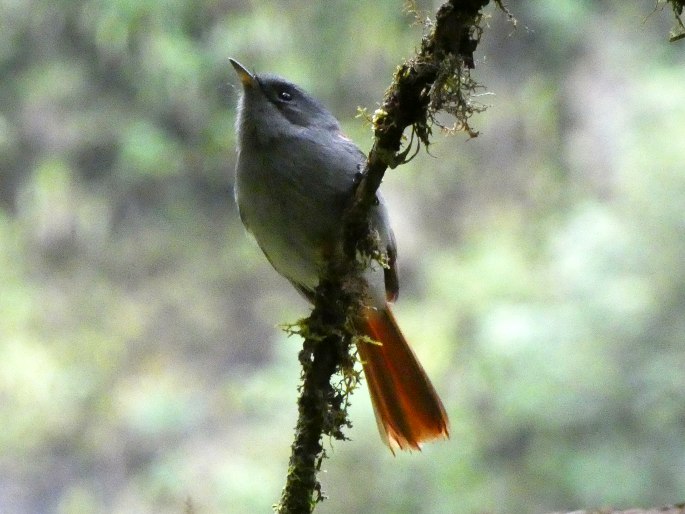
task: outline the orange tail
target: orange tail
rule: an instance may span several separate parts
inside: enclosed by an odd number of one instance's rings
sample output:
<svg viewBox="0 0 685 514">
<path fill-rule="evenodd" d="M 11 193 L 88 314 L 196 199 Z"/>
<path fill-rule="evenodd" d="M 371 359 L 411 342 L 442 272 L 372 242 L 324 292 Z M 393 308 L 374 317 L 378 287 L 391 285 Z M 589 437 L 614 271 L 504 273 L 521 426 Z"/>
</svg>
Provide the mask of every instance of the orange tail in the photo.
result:
<svg viewBox="0 0 685 514">
<path fill-rule="evenodd" d="M 449 422 L 441 401 L 421 365 L 401 333 L 388 305 L 382 310 L 365 309 L 365 317 L 362 332 L 382 344 L 378 345 L 368 343 L 358 344 L 358 350 L 363 366 L 381 437 L 394 453 L 394 449 L 420 450 L 420 444 L 427 441 L 449 437 Z"/>
</svg>

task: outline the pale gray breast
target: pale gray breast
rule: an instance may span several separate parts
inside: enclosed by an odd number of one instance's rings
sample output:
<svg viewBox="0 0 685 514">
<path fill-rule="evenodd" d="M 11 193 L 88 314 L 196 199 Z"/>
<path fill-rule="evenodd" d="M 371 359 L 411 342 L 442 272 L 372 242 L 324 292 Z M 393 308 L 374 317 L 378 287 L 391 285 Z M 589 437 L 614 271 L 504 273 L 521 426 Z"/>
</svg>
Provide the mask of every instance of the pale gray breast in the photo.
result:
<svg viewBox="0 0 685 514">
<path fill-rule="evenodd" d="M 267 149 L 255 144 L 242 146 L 237 168 L 236 197 L 243 222 L 253 235 L 276 270 L 288 279 L 310 290 L 317 286 L 323 251 L 339 236 L 342 212 L 353 187 L 355 174 L 364 155 L 352 145 L 342 145 L 336 135 L 320 132 L 312 134 L 304 130 L 294 138 L 280 138 L 271 141 Z"/>
</svg>

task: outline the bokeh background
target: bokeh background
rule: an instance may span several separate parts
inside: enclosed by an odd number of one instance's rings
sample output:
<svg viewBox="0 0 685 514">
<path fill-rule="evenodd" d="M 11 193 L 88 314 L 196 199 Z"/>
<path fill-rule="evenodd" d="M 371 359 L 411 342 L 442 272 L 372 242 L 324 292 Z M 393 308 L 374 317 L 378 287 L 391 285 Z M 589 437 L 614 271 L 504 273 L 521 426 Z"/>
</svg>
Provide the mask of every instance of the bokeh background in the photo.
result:
<svg viewBox="0 0 685 514">
<path fill-rule="evenodd" d="M 397 64 L 419 45 L 421 32 L 398 0 L 347 2 L 204 0 L 1 0 L 0 9 L 0 513 L 170 513 L 269 512 L 284 482 L 296 411 L 298 342 L 276 327 L 305 315 L 309 307 L 270 267 L 240 226 L 232 196 L 235 138 L 233 130 L 238 83 L 227 60 L 231 55 L 254 70 L 277 72 L 304 86 L 328 104 L 363 150 L 370 147 L 370 130 L 355 114 L 358 105 L 374 110 Z M 500 513 L 659 505 L 685 499 L 685 42 L 667 43 L 673 13 L 655 8 L 654 1 L 531 1 L 511 3 L 519 28 L 491 9 L 474 74 L 486 87 L 477 100 L 492 107 L 473 121 L 481 137 L 435 135 L 432 151 L 387 174 L 384 186 L 399 243 L 402 289 L 396 315 L 444 399 L 452 421 L 451 441 L 393 457 L 380 442 L 365 389 L 353 396 L 351 442 L 330 445 L 321 480 L 329 498 L 317 513 Z M 423 1 L 418 7 L 430 13 L 438 5 Z"/>
</svg>

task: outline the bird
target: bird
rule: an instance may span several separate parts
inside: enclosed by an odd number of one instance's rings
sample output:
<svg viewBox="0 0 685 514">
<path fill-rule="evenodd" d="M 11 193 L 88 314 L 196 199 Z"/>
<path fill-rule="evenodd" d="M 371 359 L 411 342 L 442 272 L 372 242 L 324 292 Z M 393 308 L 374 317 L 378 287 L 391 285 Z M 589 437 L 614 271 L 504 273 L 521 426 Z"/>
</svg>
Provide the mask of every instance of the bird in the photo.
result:
<svg viewBox="0 0 685 514">
<path fill-rule="evenodd" d="M 234 193 L 241 221 L 255 239 L 273 268 L 290 282 L 300 294 L 313 303 L 315 291 L 332 250 L 341 239 L 343 214 L 366 160 L 364 153 L 342 133 L 339 122 L 323 104 L 300 87 L 276 75 L 252 73 L 232 57 L 231 63 L 242 85 L 236 115 L 237 153 Z M 379 252 L 386 257 L 386 265 L 370 265 L 362 275 L 368 290 L 354 329 L 377 343 L 359 342 L 357 347 L 381 438 L 394 454 L 396 450 L 420 450 L 424 442 L 449 438 L 449 420 L 441 399 L 401 331 L 389 305 L 397 299 L 399 291 L 396 243 L 383 197 L 378 191 L 369 215 L 370 228 L 376 232 Z"/>
</svg>

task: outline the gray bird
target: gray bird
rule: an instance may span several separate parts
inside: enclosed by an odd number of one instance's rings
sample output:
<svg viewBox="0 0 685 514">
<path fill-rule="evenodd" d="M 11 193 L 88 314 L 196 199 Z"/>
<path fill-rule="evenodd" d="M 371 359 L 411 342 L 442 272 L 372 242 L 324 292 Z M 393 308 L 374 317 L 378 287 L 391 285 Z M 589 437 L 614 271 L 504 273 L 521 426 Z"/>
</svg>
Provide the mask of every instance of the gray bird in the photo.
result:
<svg viewBox="0 0 685 514">
<path fill-rule="evenodd" d="M 242 83 L 237 119 L 238 155 L 236 168 L 235 195 L 242 222 L 255 239 L 276 271 L 290 281 L 297 290 L 311 301 L 328 257 L 341 238 L 343 210 L 353 191 L 356 178 L 365 161 L 365 156 L 358 147 L 342 134 L 337 120 L 322 104 L 297 86 L 277 76 L 252 74 L 237 61 L 229 59 Z M 397 297 L 399 288 L 396 263 L 396 244 L 382 196 L 378 193 L 377 202 L 370 212 L 371 227 L 377 231 L 382 252 L 387 256 L 388 268 L 371 265 L 363 275 L 368 287 L 368 304 L 361 309 L 358 331 L 382 344 L 361 343 L 358 347 L 381 437 L 391 449 L 419 449 L 422 442 L 449 437 L 449 422 L 441 401 L 422 367 L 400 331 L 389 306 Z"/>
</svg>

